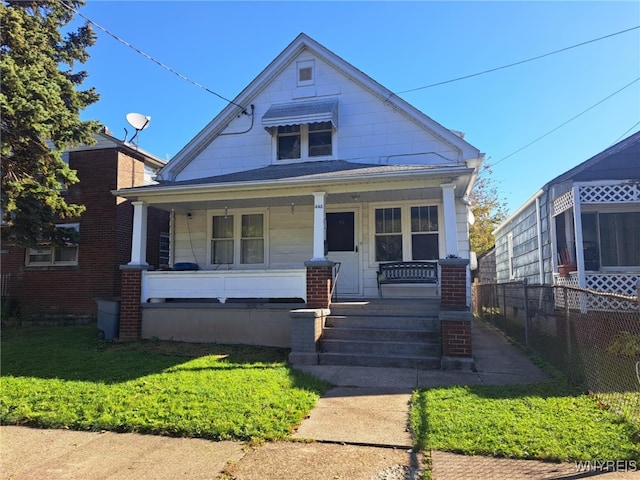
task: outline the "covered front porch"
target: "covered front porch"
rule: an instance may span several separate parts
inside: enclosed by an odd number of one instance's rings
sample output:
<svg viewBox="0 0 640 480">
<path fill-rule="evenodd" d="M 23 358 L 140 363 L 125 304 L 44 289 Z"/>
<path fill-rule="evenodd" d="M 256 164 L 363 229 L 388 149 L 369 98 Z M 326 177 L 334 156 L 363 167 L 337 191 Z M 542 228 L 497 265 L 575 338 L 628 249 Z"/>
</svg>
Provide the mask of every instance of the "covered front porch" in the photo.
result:
<svg viewBox="0 0 640 480">
<path fill-rule="evenodd" d="M 167 299 L 209 299 L 224 303 L 229 300 L 254 299 L 297 301 L 313 307 L 318 305 L 310 300 L 309 267 L 328 269 L 332 295 L 369 298 L 378 296 L 379 263 L 394 261 L 434 261 L 447 257 L 468 258 L 468 206 L 465 202 L 474 168 L 458 167 L 432 169 L 414 166 L 392 167 L 326 162 L 315 176 L 266 182 L 242 181 L 204 180 L 125 190 L 134 207 L 134 218 L 130 267 L 142 269 L 140 303 L 161 302 Z M 170 212 L 168 265 L 150 266 L 146 263 L 147 230 L 146 225 L 147 209 L 151 206 Z M 385 296 L 404 298 L 439 297 L 440 283 L 432 282 L 428 284 L 384 285 Z M 237 179 L 235 174 L 225 180 Z"/>
<path fill-rule="evenodd" d="M 551 242 L 556 254 L 551 257 L 555 285 L 578 287 L 606 293 L 632 296 L 636 294 L 640 275 L 640 186 L 629 182 L 600 180 L 575 183 L 551 202 Z"/>
</svg>

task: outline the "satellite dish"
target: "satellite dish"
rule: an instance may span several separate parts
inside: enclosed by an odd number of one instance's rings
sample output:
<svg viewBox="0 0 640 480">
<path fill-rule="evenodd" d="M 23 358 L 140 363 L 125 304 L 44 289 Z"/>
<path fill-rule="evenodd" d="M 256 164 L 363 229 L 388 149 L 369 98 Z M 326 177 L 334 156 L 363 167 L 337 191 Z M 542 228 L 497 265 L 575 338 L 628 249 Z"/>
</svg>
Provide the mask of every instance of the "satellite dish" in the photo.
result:
<svg viewBox="0 0 640 480">
<path fill-rule="evenodd" d="M 136 137 L 138 136 L 139 132 L 147 128 L 150 121 L 151 117 L 139 113 L 131 112 L 126 115 L 126 119 L 129 124 L 136 130 L 136 132 L 130 141 L 133 142 Z"/>
</svg>

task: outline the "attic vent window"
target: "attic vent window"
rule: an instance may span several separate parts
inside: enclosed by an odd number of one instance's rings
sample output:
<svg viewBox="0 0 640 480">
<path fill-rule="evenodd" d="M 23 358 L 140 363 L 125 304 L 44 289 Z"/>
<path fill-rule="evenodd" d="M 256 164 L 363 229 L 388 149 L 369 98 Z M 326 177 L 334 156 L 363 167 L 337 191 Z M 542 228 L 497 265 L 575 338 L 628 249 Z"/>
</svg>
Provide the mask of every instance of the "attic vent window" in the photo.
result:
<svg viewBox="0 0 640 480">
<path fill-rule="evenodd" d="M 304 67 L 306 68 L 301 68 L 299 71 L 299 81 L 302 82 L 308 81 L 312 80 L 312 68 L 310 67 Z"/>
<path fill-rule="evenodd" d="M 299 87 L 306 86 L 314 84 L 314 61 L 303 61 L 297 63 L 297 71 L 298 73 L 297 84 Z"/>
</svg>

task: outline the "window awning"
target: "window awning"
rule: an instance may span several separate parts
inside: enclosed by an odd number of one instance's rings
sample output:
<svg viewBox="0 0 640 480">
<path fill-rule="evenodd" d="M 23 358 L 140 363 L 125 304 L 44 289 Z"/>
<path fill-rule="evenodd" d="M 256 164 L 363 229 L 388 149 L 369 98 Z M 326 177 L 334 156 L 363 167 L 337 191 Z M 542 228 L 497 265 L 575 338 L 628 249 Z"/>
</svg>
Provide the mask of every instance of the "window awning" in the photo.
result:
<svg viewBox="0 0 640 480">
<path fill-rule="evenodd" d="M 262 124 L 267 129 L 280 126 L 303 124 L 322 122 L 331 122 L 336 129 L 338 124 L 338 117 L 337 113 L 338 99 L 311 102 L 297 102 L 293 103 L 272 105 L 262 118 Z"/>
</svg>

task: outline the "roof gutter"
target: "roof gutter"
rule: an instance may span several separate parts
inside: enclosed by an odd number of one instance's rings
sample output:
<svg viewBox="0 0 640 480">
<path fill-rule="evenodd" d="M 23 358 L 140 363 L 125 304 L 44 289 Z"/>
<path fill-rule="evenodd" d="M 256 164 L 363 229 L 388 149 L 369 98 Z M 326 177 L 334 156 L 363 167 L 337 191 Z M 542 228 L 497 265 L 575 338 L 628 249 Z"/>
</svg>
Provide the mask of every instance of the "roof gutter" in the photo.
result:
<svg viewBox="0 0 640 480">
<path fill-rule="evenodd" d="M 496 227 L 492 233 L 494 236 L 501 230 L 510 223 L 525 209 L 533 202 L 540 198 L 545 191 L 544 189 L 540 189 L 531 197 L 503 222 L 497 227 Z"/>
</svg>

